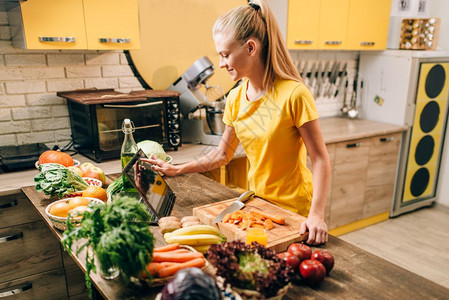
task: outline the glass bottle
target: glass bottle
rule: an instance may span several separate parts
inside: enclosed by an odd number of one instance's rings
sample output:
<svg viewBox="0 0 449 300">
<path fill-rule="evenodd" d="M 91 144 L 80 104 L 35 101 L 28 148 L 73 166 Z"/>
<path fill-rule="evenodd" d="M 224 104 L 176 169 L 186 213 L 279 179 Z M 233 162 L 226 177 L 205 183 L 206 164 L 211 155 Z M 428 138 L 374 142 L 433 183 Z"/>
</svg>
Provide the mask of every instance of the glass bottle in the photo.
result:
<svg viewBox="0 0 449 300">
<path fill-rule="evenodd" d="M 128 163 L 137 152 L 138 148 L 136 143 L 133 137 L 133 132 L 135 131 L 133 122 L 129 119 L 124 119 L 122 126 L 122 130 L 125 134 L 121 150 L 120 159 L 121 157 L 121 166 L 123 170 Z M 122 174 L 123 178 L 124 186 L 125 191 L 135 191 L 135 190 L 129 181 L 124 174 Z"/>
</svg>

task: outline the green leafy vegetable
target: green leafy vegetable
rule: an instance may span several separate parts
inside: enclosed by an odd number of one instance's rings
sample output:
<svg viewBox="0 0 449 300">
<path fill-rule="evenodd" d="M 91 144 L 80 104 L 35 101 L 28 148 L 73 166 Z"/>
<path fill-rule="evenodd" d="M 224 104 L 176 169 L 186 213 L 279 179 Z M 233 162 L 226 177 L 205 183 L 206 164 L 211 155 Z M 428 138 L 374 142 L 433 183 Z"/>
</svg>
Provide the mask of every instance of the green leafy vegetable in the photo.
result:
<svg viewBox="0 0 449 300">
<path fill-rule="evenodd" d="M 35 186 L 37 191 L 43 191 L 47 195 L 51 197 L 61 197 L 69 193 L 77 191 L 85 190 L 88 186 L 88 185 L 81 176 L 73 172 L 64 166 L 56 163 L 48 163 L 39 165 L 40 173 L 34 177 Z"/>
<path fill-rule="evenodd" d="M 120 176 L 107 187 L 106 192 L 108 196 L 109 199 L 111 199 L 115 196 L 114 195 L 118 194 L 123 191 L 125 191 L 125 188 L 123 176 Z"/>
<path fill-rule="evenodd" d="M 217 276 L 223 277 L 226 282 L 237 288 L 248 289 L 257 291 L 267 298 L 275 296 L 279 290 L 289 284 L 295 273 L 291 267 L 287 266 L 286 262 L 277 256 L 276 252 L 265 247 L 255 242 L 250 246 L 239 240 L 211 245 L 206 254 L 209 262 L 217 268 Z"/>
<path fill-rule="evenodd" d="M 126 196 L 116 196 L 113 201 L 106 205 L 91 203 L 88 210 L 83 213 L 83 218 L 79 227 L 72 226 L 68 217 L 67 228 L 63 235 L 62 242 L 65 250 L 71 253 L 74 242 L 79 241 L 80 243 L 75 254 L 79 254 L 84 248 L 92 248 L 93 252 L 98 260 L 101 270 L 105 271 L 112 267 L 118 268 L 127 282 L 133 276 L 137 276 L 145 267 L 150 261 L 154 246 L 154 239 L 149 227 L 150 216 L 144 204 L 140 203 L 138 199 Z M 95 263 L 95 258 L 90 255 L 87 250 L 86 259 L 86 285 L 91 291 L 90 271 L 96 272 Z"/>
<path fill-rule="evenodd" d="M 142 150 L 148 157 L 152 154 L 156 155 L 159 158 L 165 161 L 167 161 L 168 157 L 165 151 L 162 146 L 158 143 L 154 141 L 149 140 L 145 140 L 138 143 L 137 144 L 138 148 L 142 149 Z"/>
</svg>

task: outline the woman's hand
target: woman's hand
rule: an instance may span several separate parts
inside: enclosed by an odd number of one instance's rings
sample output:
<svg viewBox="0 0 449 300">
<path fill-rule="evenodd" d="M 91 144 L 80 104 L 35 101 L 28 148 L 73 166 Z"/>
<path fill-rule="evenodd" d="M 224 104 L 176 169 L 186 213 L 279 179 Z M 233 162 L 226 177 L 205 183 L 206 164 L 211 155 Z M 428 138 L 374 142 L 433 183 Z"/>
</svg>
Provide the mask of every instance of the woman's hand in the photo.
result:
<svg viewBox="0 0 449 300">
<path fill-rule="evenodd" d="M 316 215 L 309 214 L 308 218 L 301 224 L 300 230 L 300 234 L 303 234 L 308 231 L 309 232 L 308 237 L 307 244 L 312 245 L 325 244 L 328 240 L 328 231 L 327 226 L 322 218 Z"/>
<path fill-rule="evenodd" d="M 168 163 L 158 158 L 156 155 L 152 154 L 149 158 L 141 158 L 141 161 L 147 162 L 151 164 L 151 170 L 165 174 L 163 175 L 171 176 L 175 176 L 179 174 L 179 168 L 176 166 Z"/>
</svg>

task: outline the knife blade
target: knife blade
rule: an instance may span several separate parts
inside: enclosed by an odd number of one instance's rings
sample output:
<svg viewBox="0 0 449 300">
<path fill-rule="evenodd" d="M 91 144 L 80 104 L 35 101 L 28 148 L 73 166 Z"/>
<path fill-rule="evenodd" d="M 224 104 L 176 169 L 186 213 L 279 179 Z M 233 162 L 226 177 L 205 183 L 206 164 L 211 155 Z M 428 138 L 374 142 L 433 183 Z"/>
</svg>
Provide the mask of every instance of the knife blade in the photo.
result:
<svg viewBox="0 0 449 300">
<path fill-rule="evenodd" d="M 223 219 L 226 214 L 234 212 L 239 210 L 244 207 L 244 202 L 252 198 L 255 194 L 253 191 L 246 191 L 239 196 L 239 198 L 226 208 L 213 220 L 213 224 L 215 224 L 223 220 Z"/>
</svg>

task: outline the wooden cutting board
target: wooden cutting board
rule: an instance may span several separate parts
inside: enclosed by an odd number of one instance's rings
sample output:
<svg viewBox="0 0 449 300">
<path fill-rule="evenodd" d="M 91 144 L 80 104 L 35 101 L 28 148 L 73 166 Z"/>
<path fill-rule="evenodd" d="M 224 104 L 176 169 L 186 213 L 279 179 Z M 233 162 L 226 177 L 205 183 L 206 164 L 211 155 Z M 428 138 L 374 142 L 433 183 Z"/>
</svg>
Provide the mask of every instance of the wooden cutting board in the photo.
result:
<svg viewBox="0 0 449 300">
<path fill-rule="evenodd" d="M 288 246 L 293 242 L 304 241 L 307 237 L 307 233 L 301 236 L 299 233 L 301 223 L 307 218 L 277 206 L 262 199 L 256 197 L 244 203 L 245 205 L 243 211 L 248 212 L 252 209 L 258 209 L 268 213 L 269 213 L 286 217 L 285 224 L 281 225 L 274 223 L 274 227 L 268 231 L 268 238 L 267 247 L 278 252 L 286 251 Z M 212 223 L 216 216 L 238 198 L 233 199 L 227 200 L 194 208 L 193 209 L 193 215 L 197 216 L 203 224 L 215 226 Z M 245 241 L 246 239 L 246 231 L 241 229 L 236 225 L 220 222 L 215 224 L 223 235 L 230 241 L 238 239 Z"/>
</svg>

